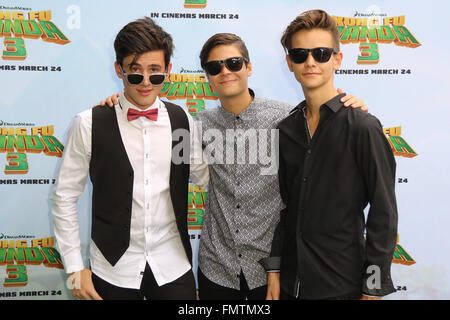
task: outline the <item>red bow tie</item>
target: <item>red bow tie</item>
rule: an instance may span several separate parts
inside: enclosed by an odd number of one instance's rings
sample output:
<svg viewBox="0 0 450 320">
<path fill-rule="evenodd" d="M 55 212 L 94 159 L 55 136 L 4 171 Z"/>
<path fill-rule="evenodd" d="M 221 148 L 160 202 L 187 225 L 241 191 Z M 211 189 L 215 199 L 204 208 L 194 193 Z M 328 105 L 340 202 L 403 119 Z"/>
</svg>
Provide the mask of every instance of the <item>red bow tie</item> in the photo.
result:
<svg viewBox="0 0 450 320">
<path fill-rule="evenodd" d="M 151 109 L 146 111 L 140 111 L 130 108 L 128 110 L 127 117 L 128 121 L 131 121 L 143 116 L 151 120 L 156 121 L 157 119 L 158 112 L 158 108 Z"/>
</svg>

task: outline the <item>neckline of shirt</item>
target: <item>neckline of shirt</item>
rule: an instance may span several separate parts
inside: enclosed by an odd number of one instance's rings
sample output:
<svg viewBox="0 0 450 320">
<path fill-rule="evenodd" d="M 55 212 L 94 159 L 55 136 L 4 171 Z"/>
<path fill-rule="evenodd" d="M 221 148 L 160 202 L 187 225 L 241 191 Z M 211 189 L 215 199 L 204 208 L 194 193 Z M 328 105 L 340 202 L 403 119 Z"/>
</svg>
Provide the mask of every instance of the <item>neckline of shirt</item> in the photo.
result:
<svg viewBox="0 0 450 320">
<path fill-rule="evenodd" d="M 323 106 L 327 106 L 330 110 L 336 113 L 344 104 L 339 100 L 346 95 L 346 93 L 342 93 L 337 95 L 323 104 L 322 104 L 321 108 Z M 306 112 L 306 100 L 303 100 L 297 107 L 298 109 L 304 113 Z"/>
<path fill-rule="evenodd" d="M 240 119 L 244 120 L 246 116 L 250 115 L 255 111 L 255 107 L 259 105 L 260 99 L 261 98 L 256 97 L 255 93 L 254 92 L 251 88 L 248 88 L 249 92 L 253 99 L 251 103 L 239 114 L 235 114 L 228 111 L 220 105 L 219 109 L 224 115 L 229 117 L 232 118 Z"/>
<path fill-rule="evenodd" d="M 126 98 L 124 94 L 122 94 L 119 98 L 119 106 L 123 113 L 126 118 L 127 112 L 128 114 L 128 109 L 134 109 L 138 111 L 146 111 L 157 108 L 159 112 L 164 105 L 163 102 L 158 98 L 160 97 L 156 97 L 155 101 L 152 105 L 145 109 L 141 109 L 135 106 Z"/>
</svg>

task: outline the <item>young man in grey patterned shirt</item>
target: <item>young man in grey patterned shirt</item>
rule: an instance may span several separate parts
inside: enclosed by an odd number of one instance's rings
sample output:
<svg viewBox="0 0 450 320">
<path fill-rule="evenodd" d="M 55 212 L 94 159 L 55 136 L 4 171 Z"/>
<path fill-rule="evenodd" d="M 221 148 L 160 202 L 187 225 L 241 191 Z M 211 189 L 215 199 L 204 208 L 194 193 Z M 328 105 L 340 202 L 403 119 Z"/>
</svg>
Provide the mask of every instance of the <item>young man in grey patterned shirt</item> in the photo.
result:
<svg viewBox="0 0 450 320">
<path fill-rule="evenodd" d="M 269 256 L 274 231 L 283 205 L 280 195 L 277 171 L 277 125 L 294 107 L 286 103 L 258 97 L 248 86 L 248 78 L 252 73 L 252 66 L 245 43 L 236 35 L 228 33 L 214 34 L 201 49 L 200 60 L 209 82 L 217 94 L 221 105 L 198 113 L 195 119 L 201 135 L 203 151 L 209 166 L 210 177 L 204 222 L 200 242 L 198 261 L 199 266 L 198 273 L 199 296 L 201 300 L 265 300 L 267 293 L 267 280 L 266 271 L 258 261 Z M 348 94 L 342 100 L 348 106 L 366 108 L 361 100 Z M 118 95 L 113 95 L 105 101 L 110 106 L 117 102 Z"/>
</svg>

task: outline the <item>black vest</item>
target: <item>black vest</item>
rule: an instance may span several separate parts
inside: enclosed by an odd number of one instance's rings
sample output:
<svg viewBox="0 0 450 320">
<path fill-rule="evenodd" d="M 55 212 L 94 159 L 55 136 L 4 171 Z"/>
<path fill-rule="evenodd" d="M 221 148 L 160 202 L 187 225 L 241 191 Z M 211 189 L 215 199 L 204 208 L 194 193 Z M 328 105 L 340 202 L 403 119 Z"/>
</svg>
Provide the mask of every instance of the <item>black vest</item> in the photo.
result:
<svg viewBox="0 0 450 320">
<path fill-rule="evenodd" d="M 92 205 L 92 222 L 91 237 L 95 244 L 109 263 L 114 266 L 125 252 L 129 246 L 134 173 L 125 150 L 119 129 L 115 109 L 98 106 L 92 109 L 92 147 L 89 174 L 93 186 Z M 178 164 L 172 160 L 170 171 L 170 193 L 179 233 L 188 259 L 192 264 L 192 253 L 188 231 L 187 222 L 188 189 L 189 181 L 189 161 Z M 173 135 L 175 129 L 186 129 L 189 133 L 189 124 L 187 116 L 181 107 L 171 103 L 164 102 L 169 115 L 172 132 L 172 149 L 180 142 L 189 147 L 189 141 L 183 141 L 183 136 Z M 189 159 L 190 151 L 187 147 L 176 153 L 184 159 Z M 175 156 L 174 151 L 171 158 Z M 183 151 L 188 153 L 183 155 Z"/>
</svg>

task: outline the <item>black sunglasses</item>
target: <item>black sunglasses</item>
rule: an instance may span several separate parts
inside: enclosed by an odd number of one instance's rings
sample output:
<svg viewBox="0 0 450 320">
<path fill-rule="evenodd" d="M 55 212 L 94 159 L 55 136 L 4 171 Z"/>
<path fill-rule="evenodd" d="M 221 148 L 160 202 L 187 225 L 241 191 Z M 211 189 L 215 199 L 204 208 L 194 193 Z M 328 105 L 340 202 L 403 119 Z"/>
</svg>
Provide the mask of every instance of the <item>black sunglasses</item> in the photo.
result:
<svg viewBox="0 0 450 320">
<path fill-rule="evenodd" d="M 121 71 L 123 75 L 127 80 L 128 83 L 132 85 L 137 85 L 143 82 L 144 80 L 144 75 L 139 73 L 131 73 L 129 74 L 124 72 L 121 66 L 119 65 Z M 149 75 L 149 80 L 151 84 L 156 86 L 161 85 L 164 81 L 167 75 L 167 73 L 153 73 Z"/>
<path fill-rule="evenodd" d="M 227 68 L 227 69 L 233 72 L 236 72 L 241 70 L 244 62 L 248 64 L 248 59 L 243 57 L 232 57 L 224 60 L 220 60 L 210 61 L 205 64 L 205 70 L 208 74 L 213 76 L 218 74 L 222 71 L 222 67 L 224 63 Z"/>
<path fill-rule="evenodd" d="M 305 62 L 310 52 L 315 60 L 320 63 L 328 62 L 332 54 L 332 53 L 336 53 L 340 52 L 337 49 L 324 47 L 317 47 L 319 48 L 307 49 L 302 48 L 298 48 L 288 49 L 288 53 L 292 61 L 297 64 Z"/>
</svg>

